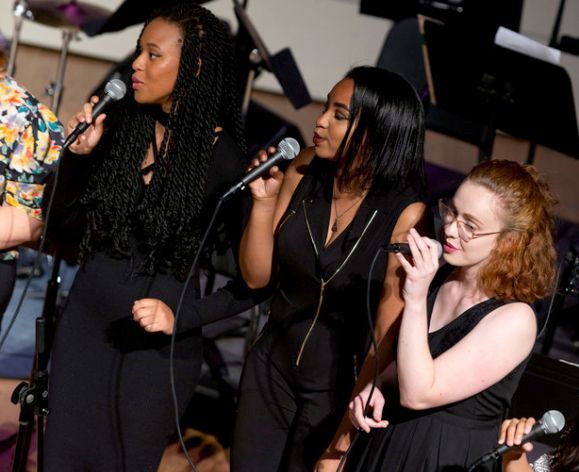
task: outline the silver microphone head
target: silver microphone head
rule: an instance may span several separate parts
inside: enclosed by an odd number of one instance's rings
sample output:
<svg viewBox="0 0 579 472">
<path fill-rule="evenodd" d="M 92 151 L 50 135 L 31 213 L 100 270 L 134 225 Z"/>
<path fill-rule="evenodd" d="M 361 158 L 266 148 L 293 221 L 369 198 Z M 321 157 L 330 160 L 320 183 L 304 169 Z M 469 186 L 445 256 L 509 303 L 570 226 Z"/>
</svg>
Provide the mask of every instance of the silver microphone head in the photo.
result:
<svg viewBox="0 0 579 472">
<path fill-rule="evenodd" d="M 115 101 L 122 99 L 126 93 L 126 84 L 122 80 L 118 79 L 111 79 L 105 86 L 105 92 L 109 97 Z"/>
<path fill-rule="evenodd" d="M 557 433 L 563 430 L 565 423 L 565 417 L 560 411 L 556 410 L 548 410 L 542 417 L 540 421 L 543 424 L 543 428 L 546 434 L 550 434 Z"/>
<path fill-rule="evenodd" d="M 297 156 L 300 151 L 300 146 L 296 139 L 289 137 L 285 137 L 278 145 L 278 149 L 282 155 L 285 160 L 291 160 Z"/>
</svg>

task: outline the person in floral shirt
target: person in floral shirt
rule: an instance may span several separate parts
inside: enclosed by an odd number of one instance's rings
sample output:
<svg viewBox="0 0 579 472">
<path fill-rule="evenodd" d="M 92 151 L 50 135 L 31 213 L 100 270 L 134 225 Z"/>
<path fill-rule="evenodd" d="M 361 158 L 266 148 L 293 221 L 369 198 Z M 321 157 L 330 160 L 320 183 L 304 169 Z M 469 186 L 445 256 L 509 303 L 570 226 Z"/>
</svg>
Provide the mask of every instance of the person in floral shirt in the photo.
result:
<svg viewBox="0 0 579 472">
<path fill-rule="evenodd" d="M 5 54 L 0 50 L 0 321 L 10 299 L 14 283 L 16 271 L 17 247 L 23 243 L 36 240 L 40 235 L 43 227 L 41 209 L 42 194 L 47 178 L 56 165 L 64 138 L 63 127 L 52 111 L 42 104 L 24 88 L 4 72 L 6 60 Z"/>
</svg>

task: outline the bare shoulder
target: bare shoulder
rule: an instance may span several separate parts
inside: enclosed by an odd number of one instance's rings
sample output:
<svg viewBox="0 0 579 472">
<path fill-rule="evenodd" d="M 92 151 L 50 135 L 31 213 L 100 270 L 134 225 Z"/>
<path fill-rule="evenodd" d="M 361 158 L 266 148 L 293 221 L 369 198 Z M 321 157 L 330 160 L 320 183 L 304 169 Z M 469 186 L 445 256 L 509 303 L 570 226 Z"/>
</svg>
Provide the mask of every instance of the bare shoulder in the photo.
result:
<svg viewBox="0 0 579 472">
<path fill-rule="evenodd" d="M 414 227 L 421 233 L 423 232 L 421 231 L 426 214 L 426 205 L 422 202 L 414 202 L 409 205 L 403 210 L 399 216 L 393 231 L 391 239 L 392 242 L 406 242 L 407 238 L 407 234 L 410 229 Z"/>
<path fill-rule="evenodd" d="M 534 311 L 531 306 L 526 303 L 520 302 L 511 302 L 503 305 L 497 308 L 487 315 L 483 321 L 494 325 L 502 331 L 506 332 L 526 334 L 536 334 L 537 326 L 537 320 Z"/>
<path fill-rule="evenodd" d="M 305 171 L 315 155 L 315 147 L 309 147 L 302 150 L 290 163 L 285 173 L 284 182 L 285 191 L 293 193 L 299 182 L 305 173 Z"/>
<path fill-rule="evenodd" d="M 303 175 L 305 167 L 306 169 L 313 159 L 315 155 L 315 147 L 307 147 L 300 152 L 290 163 L 287 170 L 287 173 L 295 173 Z"/>
</svg>

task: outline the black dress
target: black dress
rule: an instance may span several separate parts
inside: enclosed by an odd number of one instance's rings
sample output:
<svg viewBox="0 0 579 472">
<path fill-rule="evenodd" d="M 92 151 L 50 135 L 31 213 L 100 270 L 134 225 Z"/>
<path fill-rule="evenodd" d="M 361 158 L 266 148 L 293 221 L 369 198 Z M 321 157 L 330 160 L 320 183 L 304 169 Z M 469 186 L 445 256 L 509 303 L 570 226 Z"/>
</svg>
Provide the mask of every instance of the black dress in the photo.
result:
<svg viewBox="0 0 579 472">
<path fill-rule="evenodd" d="M 399 405 L 398 394 L 394 389 L 385 391 L 386 409 L 382 417 L 391 423 L 384 429 L 375 429 L 369 434 L 359 433 L 355 445 L 350 454 L 345 470 L 363 472 L 381 471 L 386 472 L 447 472 L 464 471 L 481 456 L 494 448 L 497 444 L 499 429 L 528 359 L 528 358 L 500 381 L 479 393 L 456 403 L 421 411 L 405 409 Z M 462 339 L 488 314 L 505 303 L 490 298 L 473 306 L 442 328 L 429 334 L 428 339 L 433 358 L 439 356 Z M 428 318 L 430 318 L 439 287 L 437 283 L 428 300 Z M 491 463 L 476 471 L 494 470 L 495 465 Z M 438 273 L 447 272 L 448 265 Z"/>
<path fill-rule="evenodd" d="M 366 293 L 370 265 L 380 247 L 389 243 L 393 229 L 401 212 L 410 204 L 420 199 L 413 189 L 372 189 L 362 203 L 351 225 L 325 248 L 325 243 L 331 210 L 334 164 L 315 156 L 295 191 L 286 213 L 282 218 L 277 232 L 274 256 L 277 267 L 277 285 L 271 304 L 268 322 L 246 360 L 240 388 L 240 397 L 232 451 L 232 468 L 233 472 L 286 470 L 291 471 L 312 470 L 314 464 L 328 445 L 344 412 L 356 378 L 356 371 L 367 350 L 370 331 L 366 313 Z M 387 255 L 383 250 L 379 255 L 372 274 L 370 303 L 372 316 L 376 313 L 386 269 Z"/>
<path fill-rule="evenodd" d="M 138 232 L 135 228 L 133 250 L 130 258 L 114 258 L 103 252 L 94 253 L 79 269 L 62 315 L 58 322 L 52 357 L 49 404 L 51 411 L 47 423 L 45 455 L 46 472 L 113 471 L 156 472 L 164 447 L 176 428 L 170 387 L 169 358 L 169 336 L 161 333 L 146 333 L 132 318 L 131 309 L 134 301 L 146 297 L 161 299 L 175 311 L 183 284 L 170 273 L 139 275 L 134 272 L 144 257 L 139 251 Z M 202 356 L 201 324 L 242 311 L 256 303 L 241 282 L 237 281 L 201 301 L 197 283 L 188 289 L 177 332 L 174 359 L 175 383 L 180 413 L 184 411 L 193 394 L 200 372 Z M 207 207 L 212 209 L 212 204 L 243 173 L 243 162 L 236 147 L 226 133 L 221 133 L 207 179 L 206 195 Z M 240 229 L 242 225 L 239 208 L 229 207 L 224 210 L 221 218 Z M 82 156 L 67 156 L 73 159 L 82 159 Z"/>
</svg>

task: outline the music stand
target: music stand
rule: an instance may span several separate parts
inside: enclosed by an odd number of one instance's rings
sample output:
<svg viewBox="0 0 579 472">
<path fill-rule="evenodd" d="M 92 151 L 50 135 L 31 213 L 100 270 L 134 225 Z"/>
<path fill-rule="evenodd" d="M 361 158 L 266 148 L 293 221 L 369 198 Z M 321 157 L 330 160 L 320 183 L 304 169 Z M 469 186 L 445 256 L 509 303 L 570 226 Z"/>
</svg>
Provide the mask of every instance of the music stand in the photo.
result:
<svg viewBox="0 0 579 472">
<path fill-rule="evenodd" d="M 243 51 L 257 50 L 257 56 L 250 60 L 253 64 L 249 66 L 248 77 L 244 98 L 244 111 L 246 111 L 252 86 L 257 70 L 262 67 L 273 73 L 294 108 L 298 109 L 310 103 L 311 97 L 291 52 L 287 47 L 275 54 L 271 55 L 243 7 L 237 0 L 233 0 L 235 13 L 239 23 L 239 28 L 237 38 L 237 48 Z"/>
<path fill-rule="evenodd" d="M 453 112 L 466 119 L 486 127 L 486 135 L 480 146 L 480 161 L 491 157 L 496 130 L 501 130 L 511 135 L 529 140 L 531 144 L 527 162 L 532 164 L 536 145 L 542 145 L 579 159 L 579 138 L 571 83 L 565 68 L 486 42 L 478 41 L 464 29 L 450 28 L 435 20 L 419 16 L 419 23 L 423 41 L 423 52 L 428 85 L 432 103 L 443 109 Z"/>
</svg>

